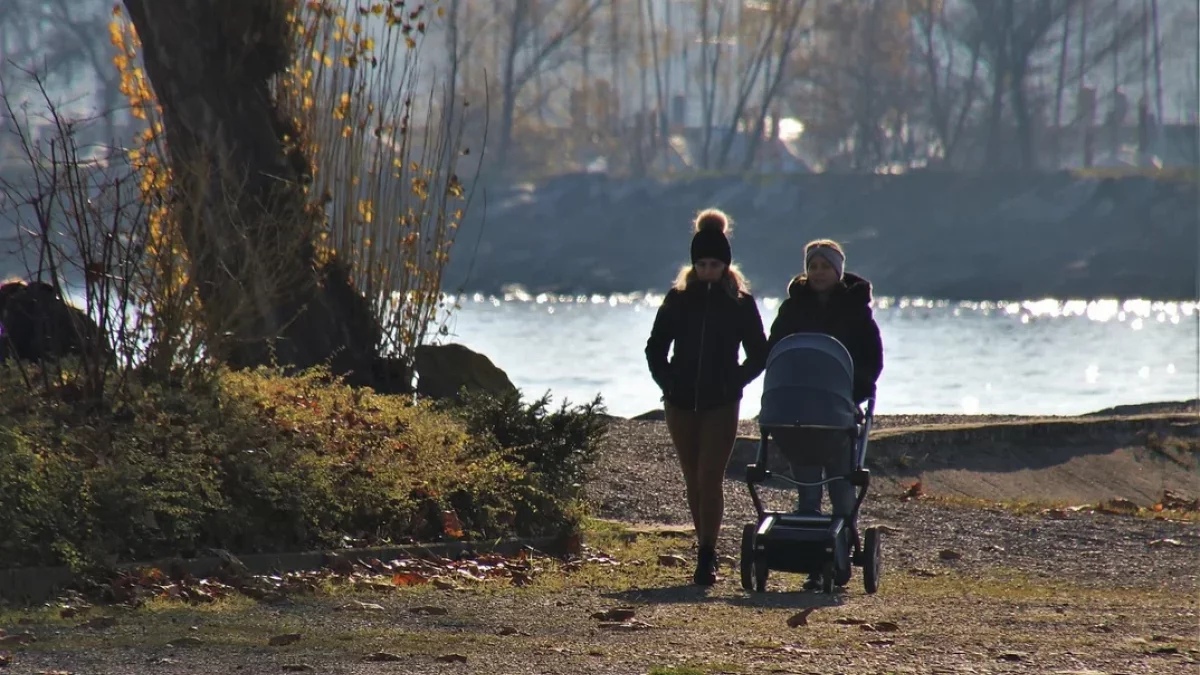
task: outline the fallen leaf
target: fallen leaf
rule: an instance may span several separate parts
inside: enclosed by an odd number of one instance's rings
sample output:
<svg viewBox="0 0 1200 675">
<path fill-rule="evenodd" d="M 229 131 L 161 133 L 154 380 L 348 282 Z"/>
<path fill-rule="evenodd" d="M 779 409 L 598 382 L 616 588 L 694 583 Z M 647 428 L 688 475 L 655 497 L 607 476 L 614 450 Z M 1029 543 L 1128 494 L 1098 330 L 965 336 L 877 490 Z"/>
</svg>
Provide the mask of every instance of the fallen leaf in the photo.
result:
<svg viewBox="0 0 1200 675">
<path fill-rule="evenodd" d="M 452 654 L 448 654 L 436 657 L 436 661 L 444 663 L 466 663 L 468 660 L 466 656 L 454 653 Z"/>
<path fill-rule="evenodd" d="M 381 605 L 374 603 L 370 603 L 358 601 L 356 601 L 336 607 L 334 611 L 355 611 L 359 612 L 368 611 L 383 611 L 385 608 Z"/>
<path fill-rule="evenodd" d="M 864 625 L 868 623 L 864 620 L 852 618 L 840 618 L 834 621 L 835 624 L 844 625 Z"/>
<path fill-rule="evenodd" d="M 458 588 L 459 586 L 452 581 L 442 577 L 433 577 L 430 581 L 434 587 L 440 590 L 453 590 Z"/>
<path fill-rule="evenodd" d="M 1200 511 L 1200 498 L 1193 499 L 1189 499 L 1175 493 L 1170 490 L 1164 490 L 1163 496 L 1160 502 L 1165 509 L 1184 511 Z"/>
<path fill-rule="evenodd" d="M 878 532 L 885 534 L 898 534 L 902 532 L 902 529 L 895 527 L 887 525 L 876 525 L 875 528 Z"/>
<path fill-rule="evenodd" d="M 194 636 L 186 636 L 171 641 L 167 646 L 176 648 L 183 647 L 193 647 L 203 645 L 203 640 Z"/>
<path fill-rule="evenodd" d="M 902 501 L 908 501 L 922 498 L 925 494 L 922 482 L 918 480 L 908 486 L 901 498 Z"/>
<path fill-rule="evenodd" d="M 599 628 L 616 632 L 631 632 L 653 628 L 651 624 L 635 619 L 624 622 L 611 622 L 601 623 Z"/>
<path fill-rule="evenodd" d="M 66 607 L 60 610 L 60 618 L 64 619 L 68 619 L 73 618 L 78 614 L 78 609 L 71 607 Z"/>
<path fill-rule="evenodd" d="M 463 537 L 464 533 L 459 519 L 455 511 L 449 510 L 442 513 L 442 519 L 443 531 L 447 536 L 458 539 Z"/>
<path fill-rule="evenodd" d="M 283 664 L 281 667 L 284 672 L 310 672 L 314 670 L 313 666 L 303 663 L 299 663 L 297 664 Z"/>
<path fill-rule="evenodd" d="M 882 622 L 860 624 L 860 628 L 865 631 L 872 632 L 894 632 L 899 630 L 899 626 L 893 622 L 881 621 Z"/>
<path fill-rule="evenodd" d="M 1009 651 L 1011 652 L 1004 652 L 997 657 L 999 660 L 1011 662 L 1016 662 L 1024 660 L 1027 654 L 1020 652 Z"/>
<path fill-rule="evenodd" d="M 271 637 L 268 642 L 269 646 L 286 646 L 294 644 L 302 639 L 302 635 L 298 633 L 290 633 L 286 634 L 282 634 Z"/>
<path fill-rule="evenodd" d="M 1139 508 L 1137 504 L 1129 499 L 1121 498 L 1113 498 L 1101 503 L 1099 509 L 1111 512 L 1136 512 Z"/>
<path fill-rule="evenodd" d="M 440 616 L 445 615 L 449 612 L 444 608 L 436 606 L 417 606 L 409 609 L 409 613 L 431 616 Z"/>
<path fill-rule="evenodd" d="M 729 568 L 733 568 L 738 566 L 738 560 L 731 556 L 726 555 L 722 555 L 717 558 L 718 565 L 724 567 Z"/>
<path fill-rule="evenodd" d="M 922 568 L 912 568 L 907 572 L 912 576 L 930 578 L 940 576 L 938 572 Z"/>
<path fill-rule="evenodd" d="M 21 633 L 0 637 L 0 646 L 26 645 L 36 641 L 36 637 L 30 633 Z"/>
<path fill-rule="evenodd" d="M 425 583 L 429 580 L 421 575 L 414 572 L 406 571 L 398 572 L 393 575 L 393 584 L 396 586 L 406 587 Z"/>
<path fill-rule="evenodd" d="M 1056 520 L 1065 520 L 1069 518 L 1068 512 L 1066 510 L 1059 508 L 1051 508 L 1042 512 L 1049 518 Z"/>
<path fill-rule="evenodd" d="M 363 660 L 370 662 L 397 662 L 402 660 L 401 657 L 395 654 L 387 652 L 377 652 L 366 656 Z"/>
<path fill-rule="evenodd" d="M 939 559 L 945 561 L 952 561 L 959 560 L 963 557 L 961 553 L 950 549 L 942 549 L 938 555 Z"/>
<path fill-rule="evenodd" d="M 9 652 L 0 652 L 0 668 L 7 667 L 10 663 L 11 658 Z"/>
<path fill-rule="evenodd" d="M 496 633 L 501 636 L 509 636 L 519 634 L 519 631 L 515 628 L 510 626 L 506 626 L 501 628 Z"/>
<path fill-rule="evenodd" d="M 894 640 L 886 639 L 882 639 L 878 640 L 872 640 L 865 643 L 869 646 L 876 647 L 886 647 L 891 646 L 895 644 Z"/>
<path fill-rule="evenodd" d="M 636 613 L 634 609 L 629 607 L 618 607 L 602 611 L 593 613 L 590 618 L 608 622 L 622 622 L 633 618 Z"/>
<path fill-rule="evenodd" d="M 117 618 L 110 616 L 99 616 L 79 624 L 79 628 L 100 629 L 105 629 L 113 627 L 117 624 Z"/>
<path fill-rule="evenodd" d="M 1176 646 L 1164 646 L 1162 647 L 1158 647 L 1150 651 L 1150 653 L 1155 654 L 1178 654 L 1180 649 Z"/>
<path fill-rule="evenodd" d="M 786 623 L 789 627 L 794 628 L 808 625 L 808 617 L 816 608 L 806 608 L 788 618 Z"/>
<path fill-rule="evenodd" d="M 1147 546 L 1156 548 L 1165 546 L 1176 547 L 1181 547 L 1186 545 L 1177 539 L 1168 538 L 1166 539 L 1161 539 L 1150 541 Z"/>
<path fill-rule="evenodd" d="M 687 560 L 683 556 L 676 554 L 661 554 L 658 558 L 658 564 L 662 566 L 671 567 L 681 567 L 687 565 Z"/>
</svg>

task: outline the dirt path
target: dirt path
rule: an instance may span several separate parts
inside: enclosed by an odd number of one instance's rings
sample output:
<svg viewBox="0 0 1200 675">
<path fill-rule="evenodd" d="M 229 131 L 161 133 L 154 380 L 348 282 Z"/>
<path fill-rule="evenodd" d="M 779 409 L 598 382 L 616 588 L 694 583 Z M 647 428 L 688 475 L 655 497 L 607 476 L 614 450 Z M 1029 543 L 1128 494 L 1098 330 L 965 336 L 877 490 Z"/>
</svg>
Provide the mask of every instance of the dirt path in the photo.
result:
<svg viewBox="0 0 1200 675">
<path fill-rule="evenodd" d="M 0 618 L 8 630 L 30 630 L 39 640 L 16 651 L 6 672 L 28 674 L 54 670 L 82 674 L 285 672 L 365 674 L 434 673 L 685 675 L 721 673 L 1195 673 L 1198 656 L 1194 580 L 1159 583 L 1139 571 L 1123 576 L 1121 584 L 1075 584 L 1050 570 L 1022 570 L 1021 559 L 997 565 L 978 560 L 922 559 L 918 570 L 892 564 L 877 596 L 864 595 L 856 579 L 846 593 L 832 596 L 797 591 L 798 577 L 776 575 L 767 594 L 746 594 L 730 579 L 707 591 L 688 585 L 689 569 L 659 564 L 661 555 L 689 554 L 688 540 L 666 531 L 635 536 L 609 527 L 592 534 L 592 542 L 613 555 L 566 569 L 547 560 L 531 585 L 519 589 L 503 581 L 461 585 L 463 590 L 436 590 L 429 586 L 360 593 L 337 591 L 295 598 L 285 606 L 258 604 L 242 598 L 199 607 L 159 601 L 132 611 L 102 610 L 117 621 L 111 628 L 82 628 L 49 612 Z M 597 613 L 630 607 L 633 620 L 606 622 Z M 298 634 L 294 645 L 268 646 L 273 635 Z M 804 625 L 790 626 L 789 619 L 809 608 Z M 370 603 L 355 611 L 342 608 L 353 602 Z M 388 661 L 367 660 L 383 651 Z M 889 555 L 901 544 L 891 541 Z"/>
<path fill-rule="evenodd" d="M 275 606 L 238 598 L 198 607 L 158 600 L 136 610 L 91 610 L 117 618 L 111 628 L 78 628 L 79 619 L 63 620 L 55 611 L 0 614 L 0 628 L 14 634 L 29 630 L 38 640 L 26 646 L 0 645 L 12 654 L 5 672 L 27 674 L 56 670 L 82 674 L 282 672 L 347 673 L 492 673 L 505 674 L 706 675 L 712 673 L 1028 673 L 1153 674 L 1196 673 L 1199 656 L 1197 591 L 1200 526 L 1170 513 L 1162 519 L 1004 505 L 982 507 L 962 499 L 899 499 L 904 480 L 934 476 L 938 463 L 899 465 L 881 450 L 878 475 L 891 475 L 865 507 L 865 521 L 887 525 L 883 589 L 867 597 L 857 575 L 845 593 L 828 596 L 798 591 L 799 576 L 774 574 L 767 594 L 747 594 L 730 578 L 708 591 L 690 586 L 691 543 L 678 473 L 661 424 L 619 422 L 588 491 L 598 515 L 648 524 L 637 526 L 598 521 L 589 526 L 587 556 L 571 565 L 537 558 L 531 584 L 518 587 L 507 581 L 459 582 L 452 591 L 416 586 L 353 592 L 331 587 Z M 923 434 L 921 442 L 895 445 L 968 455 L 982 444 L 1053 448 L 1068 454 L 1069 440 L 1121 432 L 1116 442 L 1144 467 L 1170 475 L 1171 461 L 1130 443 L 1155 432 L 1181 462 L 1194 454 L 1195 428 L 1166 417 L 1141 429 L 1136 421 L 1103 421 L 1093 429 L 977 426 L 946 428 L 947 420 L 881 420 L 880 434 Z M 724 555 L 736 552 L 734 534 L 750 516 L 749 501 L 735 465 L 727 482 L 727 528 L 720 547 Z M 593 615 L 621 606 L 633 609 L 633 622 L 607 624 Z M 268 646 L 272 635 L 300 634 L 290 646 Z M 1196 469 L 1177 465 L 1178 479 L 1196 485 Z M 788 619 L 809 608 L 804 625 L 790 626 Z M 1052 471 L 1062 463 L 1049 461 L 1037 471 Z M 389 661 L 364 660 L 383 651 Z M 343 608 L 356 600 L 373 606 Z M 939 432 L 914 427 L 941 424 Z M 791 498 L 779 491 L 777 506 Z"/>
</svg>

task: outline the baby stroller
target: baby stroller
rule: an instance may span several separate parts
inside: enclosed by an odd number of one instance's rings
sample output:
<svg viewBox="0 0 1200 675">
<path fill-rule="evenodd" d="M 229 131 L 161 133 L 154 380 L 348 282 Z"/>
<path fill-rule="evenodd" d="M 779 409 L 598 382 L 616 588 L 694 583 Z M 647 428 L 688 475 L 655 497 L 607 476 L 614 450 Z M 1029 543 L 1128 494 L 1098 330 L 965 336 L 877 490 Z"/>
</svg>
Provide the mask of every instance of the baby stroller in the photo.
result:
<svg viewBox="0 0 1200 675">
<path fill-rule="evenodd" d="M 755 462 L 747 467 L 746 479 L 758 518 L 757 523 L 744 525 L 741 547 L 741 584 L 748 591 L 765 592 L 769 569 L 796 573 L 821 574 L 822 591 L 832 593 L 835 585 L 844 586 L 851 578 L 851 565 L 861 567 L 866 593 L 876 593 L 881 575 L 881 533 L 876 527 L 867 528 L 860 539 L 857 524 L 859 510 L 868 490 L 870 474 L 863 464 L 874 411 L 875 398 L 867 398 L 864 411 L 853 400 L 853 361 L 842 343 L 826 334 L 800 333 L 785 337 L 773 348 L 767 360 L 759 420 L 761 438 Z M 786 476 L 772 474 L 767 468 L 768 440 L 785 428 L 842 429 L 852 438 L 853 470 L 848 476 L 830 476 L 818 483 L 802 483 Z M 847 479 L 857 489 L 851 516 L 797 514 L 765 510 L 756 487 L 773 476 L 793 485 L 811 487 Z"/>
</svg>

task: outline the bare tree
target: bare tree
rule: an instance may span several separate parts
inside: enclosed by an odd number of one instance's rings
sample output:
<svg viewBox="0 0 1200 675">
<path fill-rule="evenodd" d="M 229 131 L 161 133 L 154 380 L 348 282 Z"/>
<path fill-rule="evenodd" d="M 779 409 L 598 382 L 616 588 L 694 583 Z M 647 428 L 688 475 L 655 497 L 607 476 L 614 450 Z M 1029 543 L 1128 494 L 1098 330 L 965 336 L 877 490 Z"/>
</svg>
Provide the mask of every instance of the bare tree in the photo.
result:
<svg viewBox="0 0 1200 675">
<path fill-rule="evenodd" d="M 510 156 L 517 102 L 525 88 L 541 73 L 556 69 L 563 64 L 567 50 L 563 49 L 584 27 L 604 4 L 604 0 L 589 0 L 584 4 L 551 2 L 544 0 L 511 0 L 507 3 L 497 2 L 495 11 L 498 16 L 507 16 L 506 34 L 508 39 L 503 52 L 501 87 L 501 116 L 496 161 L 498 166 L 505 166 Z"/>
<path fill-rule="evenodd" d="M 784 83 L 790 80 L 796 61 L 794 55 L 802 34 L 801 21 L 807 6 L 807 0 L 776 0 L 770 4 L 768 22 L 772 29 L 768 32 L 773 34 L 767 43 L 767 48 L 758 54 L 765 56 L 765 71 L 756 113 L 748 126 L 748 141 L 741 168 L 748 171 L 752 167 L 766 132 L 766 120 L 769 112 L 782 91 Z M 728 153 L 728 140 L 720 162 L 723 166 Z M 732 126 L 726 139 L 731 137 L 737 126 Z M 742 98 L 738 104 L 744 107 L 745 102 Z M 778 125 L 778 118 L 772 123 Z"/>
<path fill-rule="evenodd" d="M 1027 169 L 1037 165 L 1027 80 L 1035 63 L 1035 56 L 1048 45 L 1046 38 L 1054 27 L 1078 0 L 969 0 L 976 16 L 968 29 L 978 38 L 991 75 L 991 97 L 985 162 L 990 166 L 999 166 L 1003 161 L 1003 114 L 1006 96 L 1010 97 L 1009 105 L 1015 119 L 1021 162 Z"/>
<path fill-rule="evenodd" d="M 924 69 L 925 81 L 924 85 L 930 123 L 939 140 L 942 158 L 947 165 L 954 166 L 964 129 L 978 99 L 981 42 L 976 34 L 964 40 L 955 32 L 956 18 L 948 15 L 947 4 L 941 0 L 910 0 L 909 8 L 919 32 L 920 39 L 917 43 L 917 51 Z"/>
<path fill-rule="evenodd" d="M 890 153 L 888 147 L 903 129 L 910 114 L 916 90 L 910 59 L 914 42 L 909 17 L 904 4 L 885 0 L 851 0 L 847 2 L 819 4 L 816 27 L 820 39 L 809 74 L 817 108 L 814 130 L 834 152 L 841 153 L 853 169 L 874 169 L 884 162 Z"/>
</svg>

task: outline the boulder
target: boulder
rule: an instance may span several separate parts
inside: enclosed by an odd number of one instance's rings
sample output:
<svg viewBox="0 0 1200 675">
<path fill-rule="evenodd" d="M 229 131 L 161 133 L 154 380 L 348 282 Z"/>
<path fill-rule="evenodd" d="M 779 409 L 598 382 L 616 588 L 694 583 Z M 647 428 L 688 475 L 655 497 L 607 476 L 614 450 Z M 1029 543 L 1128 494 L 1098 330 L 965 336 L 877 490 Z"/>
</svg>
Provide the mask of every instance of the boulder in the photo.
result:
<svg viewBox="0 0 1200 675">
<path fill-rule="evenodd" d="M 415 367 L 418 377 L 417 393 L 422 396 L 438 399 L 455 398 L 463 388 L 472 391 L 480 391 L 496 396 L 516 392 L 516 388 L 504 371 L 498 367 L 486 356 L 459 344 L 452 343 L 441 345 L 421 345 L 415 351 Z"/>
<path fill-rule="evenodd" d="M 84 312 L 68 304 L 51 285 L 38 281 L 28 282 L 14 281 L 0 285 L 0 363 L 10 357 L 30 361 L 53 360 L 72 354 L 84 356 L 104 354 L 111 354 L 111 348 L 98 325 Z"/>
</svg>

